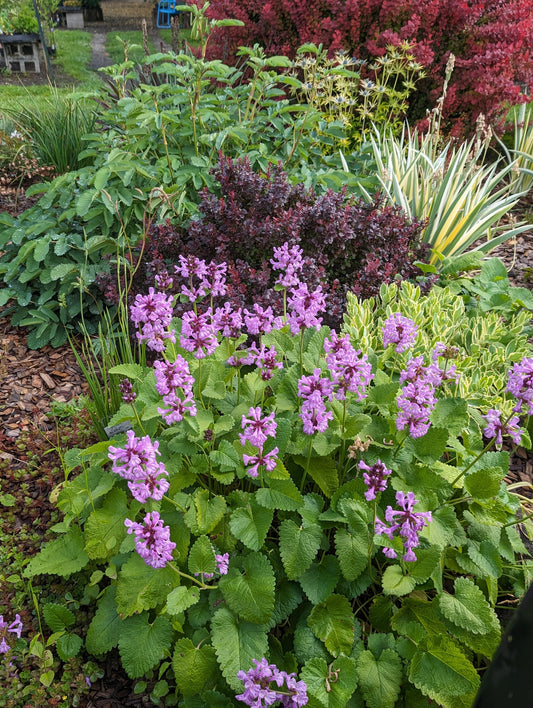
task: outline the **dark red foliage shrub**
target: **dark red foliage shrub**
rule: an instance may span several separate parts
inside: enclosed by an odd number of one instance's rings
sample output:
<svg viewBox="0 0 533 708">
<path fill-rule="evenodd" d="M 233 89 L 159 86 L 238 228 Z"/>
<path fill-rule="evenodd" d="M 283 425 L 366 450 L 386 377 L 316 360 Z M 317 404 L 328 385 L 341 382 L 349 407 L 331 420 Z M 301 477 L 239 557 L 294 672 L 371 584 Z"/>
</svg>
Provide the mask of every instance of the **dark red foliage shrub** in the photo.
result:
<svg viewBox="0 0 533 708">
<path fill-rule="evenodd" d="M 415 278 L 421 273 L 412 263 L 416 260 L 424 260 L 428 248 L 420 242 L 421 223 L 409 221 L 399 208 L 383 207 L 379 197 L 372 203 L 357 201 L 344 192 L 318 194 L 300 184 L 290 185 L 280 165 L 274 167 L 264 176 L 255 173 L 246 159 L 236 161 L 222 157 L 214 174 L 219 186 L 219 194 L 202 191 L 198 218 L 192 222 L 187 230 L 166 224 L 153 227 L 147 237 L 141 267 L 137 271 L 131 295 L 146 291 L 154 282 L 154 276 L 171 268 L 181 254 L 192 254 L 207 261 L 227 262 L 229 290 L 227 297 L 234 305 L 251 307 L 256 302 L 264 306 L 272 305 L 280 311 L 282 294 L 274 288 L 275 277 L 269 262 L 275 246 L 298 244 L 304 252 L 305 266 L 302 278 L 314 287 L 323 282 L 326 290 L 327 308 L 326 324 L 337 327 L 341 322 L 347 291 L 351 290 L 364 298 L 377 294 L 380 285 L 398 279 Z M 181 283 L 175 282 L 176 293 Z"/>
<path fill-rule="evenodd" d="M 404 40 L 414 43 L 414 55 L 428 70 L 428 78 L 418 85 L 410 116 L 412 120 L 423 118 L 427 109 L 433 107 L 442 90 L 446 63 L 451 52 L 458 57 L 444 108 L 446 120 L 456 134 L 470 133 L 480 112 L 497 128 L 502 125 L 506 104 L 526 100 L 521 88 L 533 85 L 533 4 L 528 0 L 270 0 L 217 0 L 208 11 L 216 18 L 234 17 L 246 22 L 243 28 L 221 28 L 211 42 L 211 52 L 230 63 L 235 59 L 236 48 L 241 45 L 261 44 L 269 54 L 285 54 L 293 57 L 297 47 L 306 42 L 321 43 L 332 52 L 342 48 L 362 59 L 382 55 L 387 44 L 397 45 Z"/>
</svg>

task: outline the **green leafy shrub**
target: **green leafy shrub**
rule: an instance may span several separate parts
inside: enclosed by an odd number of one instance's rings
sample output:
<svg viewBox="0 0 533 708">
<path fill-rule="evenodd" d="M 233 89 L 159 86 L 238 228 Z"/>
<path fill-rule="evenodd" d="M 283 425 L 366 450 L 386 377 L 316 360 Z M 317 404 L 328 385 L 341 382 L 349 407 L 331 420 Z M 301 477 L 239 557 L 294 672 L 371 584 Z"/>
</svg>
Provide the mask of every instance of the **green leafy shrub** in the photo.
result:
<svg viewBox="0 0 533 708">
<path fill-rule="evenodd" d="M 86 450 L 72 449 L 65 457 L 71 473 L 56 498 L 65 520 L 54 528 L 58 534 L 28 565 L 26 575 L 52 574 L 76 578 L 82 570 L 99 593 L 98 605 L 86 637 L 86 650 L 100 657 L 116 648 L 130 678 L 151 680 L 157 700 L 186 708 L 202 705 L 234 706 L 236 694 L 246 702 L 241 678 L 262 658 L 304 681 L 309 706 L 368 706 L 423 705 L 430 699 L 447 708 L 470 707 L 479 685 L 479 676 L 499 643 L 501 627 L 495 605 L 507 594 L 523 595 L 533 570 L 517 528 L 521 501 L 504 482 L 510 455 L 501 449 L 499 432 L 529 447 L 529 437 L 513 416 L 515 403 L 531 408 L 531 387 L 516 387 L 533 365 L 525 329 L 530 313 L 516 311 L 505 323 L 499 314 L 470 309 L 447 288 L 436 287 L 425 297 L 411 284 L 383 286 L 376 301 L 349 297 L 344 339 L 319 324 L 320 291 L 301 301 L 302 283 L 288 287 L 288 321 L 255 311 L 223 338 L 208 316 L 190 311 L 170 324 L 172 300 L 162 292 L 139 297 L 131 311 L 142 339 L 161 352 L 153 368 L 133 364 L 116 366 L 110 373 L 128 378 L 123 404 L 110 423 L 132 429 Z M 206 275 L 205 264 L 193 258 L 179 264 L 188 298 L 195 303 L 223 284 L 222 269 Z M 406 404 L 413 386 L 426 396 L 417 409 Z M 285 275 L 298 273 L 296 252 L 284 262 Z M 285 696 L 301 695 L 304 686 L 293 684 Z M 527 513 L 523 509 L 522 528 L 532 533 Z M 259 344 L 246 339 L 250 333 L 259 333 Z M 504 416 L 495 428 L 494 410 Z"/>
<path fill-rule="evenodd" d="M 344 183 L 357 190 L 356 181 L 343 171 L 339 156 L 323 156 L 322 147 L 333 140 L 328 131 L 334 129 L 320 123 L 320 114 L 309 105 L 292 106 L 282 69 L 287 65 L 286 57 L 258 58 L 252 54 L 247 61 L 248 79 L 240 71 L 218 62 L 206 62 L 188 55 L 155 55 L 137 69 L 131 61 L 106 70 L 110 80 L 110 90 L 98 95 L 103 106 L 98 118 L 99 130 L 86 137 L 86 148 L 78 157 L 87 164 L 31 191 L 44 194 L 36 205 L 16 219 L 0 216 L 0 275 L 5 286 L 0 291 L 0 307 L 11 301 L 4 314 L 11 314 L 13 324 L 30 327 L 29 346 L 59 345 L 67 339 L 65 329 L 72 330 L 83 314 L 87 328 L 95 332 L 99 315 L 94 284 L 96 275 L 109 267 L 103 256 L 118 253 L 122 258 L 129 246 L 141 239 L 149 222 L 171 215 L 186 222 L 196 209 L 199 189 L 214 186 L 210 168 L 215 166 L 220 151 L 229 156 L 246 156 L 254 168 L 264 170 L 281 160 L 293 180 L 340 189 Z"/>
</svg>

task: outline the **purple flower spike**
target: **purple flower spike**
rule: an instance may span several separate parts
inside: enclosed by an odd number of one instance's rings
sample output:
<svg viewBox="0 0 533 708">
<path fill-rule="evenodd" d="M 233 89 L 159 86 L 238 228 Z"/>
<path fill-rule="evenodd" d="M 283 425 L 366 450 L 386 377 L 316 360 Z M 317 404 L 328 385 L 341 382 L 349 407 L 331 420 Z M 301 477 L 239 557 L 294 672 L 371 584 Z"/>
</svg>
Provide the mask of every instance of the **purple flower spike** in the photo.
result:
<svg viewBox="0 0 533 708">
<path fill-rule="evenodd" d="M 515 412 L 522 412 L 522 409 L 525 405 L 527 415 L 533 414 L 533 358 L 528 358 L 524 357 L 521 362 L 514 364 L 508 375 L 508 381 L 506 390 L 518 399 L 518 403 L 515 407 Z"/>
<path fill-rule="evenodd" d="M 217 568 L 220 575 L 225 575 L 228 573 L 229 561 L 229 552 L 224 554 L 216 554 L 215 558 L 217 564 Z"/>
<path fill-rule="evenodd" d="M 298 394 L 301 398 L 306 399 L 313 393 L 317 391 L 325 398 L 331 401 L 333 397 L 333 382 L 328 378 L 321 376 L 322 372 L 319 368 L 316 368 L 311 376 L 302 376 L 298 382 Z"/>
<path fill-rule="evenodd" d="M 402 508 L 394 511 L 389 504 L 385 513 L 385 520 L 392 525 L 388 526 L 376 517 L 374 531 L 375 535 L 386 535 L 391 541 L 394 537 L 395 531 L 404 540 L 403 544 L 406 551 L 403 557 L 404 561 L 412 562 L 417 560 L 413 549 L 419 545 L 418 533 L 433 520 L 431 512 L 414 512 L 413 508 L 418 503 L 413 492 L 405 493 L 399 490 L 396 494 L 397 505 Z M 391 559 L 398 557 L 395 550 L 387 547 L 382 549 L 384 554 Z"/>
<path fill-rule="evenodd" d="M 15 634 L 20 639 L 23 626 L 21 619 L 19 614 L 15 614 L 15 619 L 12 624 L 7 627 L 7 631 Z"/>
<path fill-rule="evenodd" d="M 10 652 L 11 648 L 7 643 L 5 637 L 2 637 L 2 639 L 0 643 L 0 654 L 4 654 Z"/>
<path fill-rule="evenodd" d="M 518 426 L 519 420 L 518 416 L 512 416 L 510 420 L 504 425 L 501 420 L 501 412 L 496 409 L 489 409 L 483 417 L 487 420 L 487 425 L 482 432 L 487 439 L 496 438 L 496 444 L 501 445 L 503 441 L 503 435 L 511 437 L 513 441 L 517 446 L 521 443 L 522 433 Z"/>
<path fill-rule="evenodd" d="M 133 403 L 136 397 L 136 393 L 133 390 L 132 382 L 127 379 L 122 379 L 119 384 L 119 389 L 122 394 L 122 398 L 125 403 Z"/>
<path fill-rule="evenodd" d="M 152 324 L 157 324 L 167 328 L 171 321 L 173 310 L 173 299 L 171 295 L 166 295 L 160 292 L 156 292 L 151 286 L 147 295 L 138 294 L 135 298 L 134 304 L 131 308 L 130 315 L 132 321 L 139 326 L 148 323 Z"/>
<path fill-rule="evenodd" d="M 368 466 L 362 459 L 359 463 L 359 469 L 367 470 L 363 474 L 363 479 L 368 488 L 368 489 L 365 493 L 365 498 L 369 501 L 375 499 L 378 492 L 383 492 L 387 486 L 387 477 L 391 474 L 391 470 L 387 469 L 383 463 L 379 459 L 372 466 Z"/>
<path fill-rule="evenodd" d="M 217 349 L 218 343 L 215 329 L 213 325 L 211 314 L 211 309 L 202 314 L 197 314 L 193 311 L 185 312 L 182 318 L 182 326 L 180 342 L 181 347 L 186 350 L 193 353 L 197 359 L 201 359 L 213 353 Z"/>
<path fill-rule="evenodd" d="M 259 473 L 258 469 L 260 466 L 264 466 L 268 472 L 272 472 L 275 468 L 277 463 L 277 455 L 279 451 L 279 447 L 274 447 L 273 450 L 265 454 L 263 454 L 262 446 L 259 450 L 257 455 L 251 456 L 243 454 L 243 460 L 246 467 L 248 467 L 247 472 L 250 477 L 254 478 L 258 477 Z"/>
<path fill-rule="evenodd" d="M 169 488 L 169 483 L 165 478 L 168 474 L 163 463 L 157 461 L 156 456 L 160 455 L 158 441 L 152 443 L 148 435 L 138 439 L 130 429 L 127 433 L 128 440 L 124 448 L 109 446 L 108 451 L 108 457 L 113 463 L 112 471 L 128 481 L 128 486 L 135 499 L 144 504 L 149 497 L 159 501 Z"/>
<path fill-rule="evenodd" d="M 396 422 L 396 426 L 398 430 L 402 430 L 408 427 L 410 436 L 414 438 L 423 437 L 429 429 L 430 425 L 430 415 L 436 403 L 436 398 L 434 394 L 434 387 L 424 379 L 416 379 L 415 381 L 406 385 L 400 392 L 397 398 L 397 402 L 399 409 L 399 413 Z"/>
<path fill-rule="evenodd" d="M 252 406 L 249 410 L 250 418 L 246 418 L 243 414 L 241 426 L 245 432 L 239 435 L 243 447 L 247 440 L 254 446 L 261 449 L 266 441 L 268 437 L 274 437 L 277 429 L 277 425 L 274 419 L 274 412 L 263 418 L 261 416 L 261 407 L 254 408 Z"/>
<path fill-rule="evenodd" d="M 303 422 L 303 433 L 310 435 L 316 432 L 323 432 L 327 429 L 329 420 L 333 420 L 333 413 L 327 410 L 321 395 L 320 391 L 317 390 L 312 393 L 304 401 L 301 408 L 300 417 Z"/>
<path fill-rule="evenodd" d="M 255 302 L 252 312 L 244 308 L 244 319 L 245 325 L 249 334 L 256 335 L 268 334 L 274 329 L 281 329 L 283 323 L 281 317 L 275 317 L 271 307 L 263 308 Z"/>
<path fill-rule="evenodd" d="M 135 543 L 137 552 L 145 561 L 147 565 L 156 568 L 161 568 L 165 566 L 167 562 L 172 561 L 172 552 L 176 545 L 174 542 L 170 541 L 170 528 L 164 525 L 160 517 L 159 513 L 154 511 L 145 516 L 142 524 L 126 519 L 124 523 L 128 530 L 128 534 L 135 533 Z"/>
<path fill-rule="evenodd" d="M 318 317 L 318 314 L 324 312 L 326 307 L 325 298 L 321 285 L 314 292 L 309 292 L 307 284 L 299 283 L 296 287 L 292 289 L 288 301 L 289 313 L 287 318 L 290 328 L 292 334 L 296 335 L 304 328 L 314 327 L 319 329 L 322 322 L 322 317 Z"/>
<path fill-rule="evenodd" d="M 255 667 L 246 672 L 240 670 L 236 677 L 244 683 L 244 692 L 235 698 L 253 708 L 259 708 L 272 705 L 279 700 L 283 706 L 290 707 L 304 706 L 308 704 L 307 687 L 303 681 L 297 681 L 294 673 L 289 674 L 279 670 L 275 664 L 268 664 L 267 659 L 262 657 L 261 661 L 254 659 Z M 280 691 L 276 691 L 276 686 Z"/>
<path fill-rule="evenodd" d="M 383 335 L 383 346 L 395 345 L 395 351 L 400 353 L 410 348 L 415 342 L 417 335 L 417 327 L 414 322 L 397 311 L 387 318 L 382 329 Z"/>
<path fill-rule="evenodd" d="M 279 276 L 275 282 L 285 288 L 293 287 L 299 284 L 298 272 L 303 268 L 303 251 L 299 246 L 295 245 L 289 248 L 287 241 L 280 247 L 273 247 L 274 258 L 270 259 L 273 270 L 285 271 Z"/>
</svg>

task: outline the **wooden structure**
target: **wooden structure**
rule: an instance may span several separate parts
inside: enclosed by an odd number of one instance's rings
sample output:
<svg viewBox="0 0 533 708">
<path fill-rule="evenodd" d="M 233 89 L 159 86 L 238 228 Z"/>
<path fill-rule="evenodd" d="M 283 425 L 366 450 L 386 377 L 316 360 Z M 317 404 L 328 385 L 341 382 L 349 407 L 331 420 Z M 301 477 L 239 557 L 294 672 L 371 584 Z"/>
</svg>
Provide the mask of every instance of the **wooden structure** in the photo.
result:
<svg viewBox="0 0 533 708">
<path fill-rule="evenodd" d="M 0 46 L 2 47 L 5 64 L 7 69 L 13 72 L 28 73 L 40 73 L 41 69 L 41 54 L 42 50 L 40 38 L 38 34 L 20 34 L 6 35 L 0 34 Z"/>
</svg>

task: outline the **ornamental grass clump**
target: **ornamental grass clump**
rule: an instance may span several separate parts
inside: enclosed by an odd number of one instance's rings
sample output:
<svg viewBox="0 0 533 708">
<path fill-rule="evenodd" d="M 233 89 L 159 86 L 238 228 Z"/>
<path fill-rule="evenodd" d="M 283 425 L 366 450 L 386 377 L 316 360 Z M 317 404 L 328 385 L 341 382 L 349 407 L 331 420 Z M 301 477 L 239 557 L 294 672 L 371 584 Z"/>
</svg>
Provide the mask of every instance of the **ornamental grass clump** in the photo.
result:
<svg viewBox="0 0 533 708">
<path fill-rule="evenodd" d="M 195 257 L 179 264 L 171 274 L 189 308 L 185 316 L 168 320 L 168 295 L 161 291 L 138 296 L 132 311 L 139 341 L 157 357 L 152 365 L 120 364 L 111 373 L 129 380 L 121 406 L 110 422 L 117 434 L 85 450 L 71 449 L 65 457 L 69 475 L 55 495 L 65 519 L 54 528 L 58 534 L 27 564 L 26 577 L 49 573 L 87 583 L 97 604 L 85 637 L 85 651 L 100 657 L 116 649 L 130 679 L 141 679 L 160 705 L 201 706 L 367 706 L 371 708 L 424 705 L 430 700 L 446 708 L 472 706 L 483 673 L 500 641 L 499 605 L 525 593 L 533 570 L 521 533 L 533 533 L 527 503 L 516 485 L 506 485 L 510 455 L 501 442 L 531 447 L 526 422 L 533 398 L 533 359 L 527 339 L 528 312 L 501 316 L 469 308 L 448 288 L 434 287 L 427 296 L 411 284 L 382 286 L 378 298 L 361 301 L 349 295 L 344 328 L 339 333 L 322 324 L 324 301 L 321 288 L 302 283 L 298 261 L 285 243 L 273 256 L 285 307 L 241 309 L 228 303 L 217 313 L 210 304 L 214 288 L 225 290 L 224 270 Z M 161 335 L 145 337 L 146 323 Z"/>
</svg>

